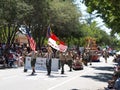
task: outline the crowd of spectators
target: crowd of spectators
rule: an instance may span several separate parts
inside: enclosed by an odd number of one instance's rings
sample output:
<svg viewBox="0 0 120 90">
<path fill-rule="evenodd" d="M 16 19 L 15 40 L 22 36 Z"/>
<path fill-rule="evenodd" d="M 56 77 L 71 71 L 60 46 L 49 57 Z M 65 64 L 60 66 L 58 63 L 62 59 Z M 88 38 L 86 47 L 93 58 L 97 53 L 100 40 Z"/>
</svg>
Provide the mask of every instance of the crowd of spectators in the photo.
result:
<svg viewBox="0 0 120 90">
<path fill-rule="evenodd" d="M 27 48 L 28 53 L 30 50 L 30 48 L 25 44 L 21 44 L 23 45 L 17 44 L 15 43 L 10 46 L 9 44 L 0 43 L 0 65 L 5 68 L 10 67 L 19 67 L 24 65 L 23 57 L 23 53 L 22 53 L 25 47 L 26 48 Z"/>
<path fill-rule="evenodd" d="M 114 62 L 116 62 L 116 64 L 114 68 L 114 72 L 112 76 L 112 79 L 108 80 L 108 90 L 120 90 L 120 54 L 119 54 L 117 55 L 116 56 Z"/>
</svg>

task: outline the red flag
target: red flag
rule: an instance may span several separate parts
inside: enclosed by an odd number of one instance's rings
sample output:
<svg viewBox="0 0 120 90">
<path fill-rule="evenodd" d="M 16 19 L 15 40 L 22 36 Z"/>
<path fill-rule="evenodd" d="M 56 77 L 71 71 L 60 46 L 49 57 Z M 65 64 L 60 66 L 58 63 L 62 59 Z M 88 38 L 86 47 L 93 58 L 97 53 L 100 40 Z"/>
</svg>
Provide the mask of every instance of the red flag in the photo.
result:
<svg viewBox="0 0 120 90">
<path fill-rule="evenodd" d="M 59 39 L 56 35 L 52 33 L 48 40 L 48 44 L 55 49 L 60 51 L 65 52 L 67 49 L 67 47 L 64 42 Z"/>
<path fill-rule="evenodd" d="M 67 50 L 67 46 L 63 43 L 65 42 L 60 41 L 59 47 L 60 49 L 60 51 L 65 52 Z"/>
<path fill-rule="evenodd" d="M 55 49 L 60 51 L 65 52 L 67 49 L 67 47 L 64 42 L 59 39 L 56 35 L 52 33 L 50 26 L 49 24 L 47 31 L 47 35 L 46 35 L 48 39 L 48 44 Z"/>
</svg>

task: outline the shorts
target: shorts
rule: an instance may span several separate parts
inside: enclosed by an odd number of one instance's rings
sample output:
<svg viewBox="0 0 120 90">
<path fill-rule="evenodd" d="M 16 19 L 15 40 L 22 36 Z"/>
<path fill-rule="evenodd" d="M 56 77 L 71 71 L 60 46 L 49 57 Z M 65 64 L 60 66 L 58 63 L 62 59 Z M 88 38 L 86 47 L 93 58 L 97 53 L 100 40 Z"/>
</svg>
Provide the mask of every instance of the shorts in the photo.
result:
<svg viewBox="0 0 120 90">
<path fill-rule="evenodd" d="M 31 66 L 34 67 L 35 67 L 36 59 L 32 59 L 34 60 L 31 60 Z"/>
</svg>

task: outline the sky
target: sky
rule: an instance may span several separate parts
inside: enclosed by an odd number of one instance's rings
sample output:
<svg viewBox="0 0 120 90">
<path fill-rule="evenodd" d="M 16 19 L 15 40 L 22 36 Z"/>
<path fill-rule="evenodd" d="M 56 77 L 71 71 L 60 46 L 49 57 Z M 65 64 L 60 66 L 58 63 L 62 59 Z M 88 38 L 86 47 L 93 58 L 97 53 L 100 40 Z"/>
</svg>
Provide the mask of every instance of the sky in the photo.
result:
<svg viewBox="0 0 120 90">
<path fill-rule="evenodd" d="M 79 7 L 81 12 L 83 16 L 81 17 L 85 18 L 86 16 L 90 16 L 89 15 L 86 11 L 87 7 L 82 3 L 81 4 L 80 0 L 76 0 L 76 4 L 78 4 L 78 8 Z M 111 30 L 107 28 L 104 24 L 103 20 L 99 17 L 95 18 L 94 20 L 97 22 L 98 26 L 99 27 L 103 30 L 107 32 L 109 35 Z"/>
</svg>

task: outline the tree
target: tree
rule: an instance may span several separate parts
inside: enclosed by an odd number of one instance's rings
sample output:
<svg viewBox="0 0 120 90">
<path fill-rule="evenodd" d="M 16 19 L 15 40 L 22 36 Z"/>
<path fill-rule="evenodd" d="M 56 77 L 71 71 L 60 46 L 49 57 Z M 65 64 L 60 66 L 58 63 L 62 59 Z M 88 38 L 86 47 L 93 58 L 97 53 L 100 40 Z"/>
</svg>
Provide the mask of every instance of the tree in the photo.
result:
<svg viewBox="0 0 120 90">
<path fill-rule="evenodd" d="M 31 31 L 33 36 L 37 43 L 38 48 L 39 48 L 44 45 L 45 37 L 46 37 L 47 27 L 49 24 L 49 4 L 50 0 L 39 0 L 33 1 L 35 0 L 31 0 L 27 1 L 29 0 L 24 0 L 27 4 L 32 6 L 33 8 L 33 9 L 30 15 L 29 14 L 25 20 L 26 24 L 29 26 L 31 26 Z"/>
<path fill-rule="evenodd" d="M 120 24 L 120 9 L 119 11 L 120 7 L 120 1 L 118 0 L 83 0 L 83 1 L 87 7 L 87 11 L 90 13 L 92 13 L 94 10 L 98 15 L 98 16 L 102 18 L 107 25 L 108 27 L 112 29 L 112 34 L 116 33 L 117 31 L 119 34 L 120 30 L 119 32 Z"/>
<path fill-rule="evenodd" d="M 53 25 L 53 29 L 56 35 L 57 35 L 61 38 L 64 39 L 68 44 L 70 40 L 71 41 L 72 38 L 75 37 L 77 38 L 81 36 L 81 26 L 79 20 L 80 15 L 81 17 L 81 13 L 76 6 L 72 1 L 72 0 L 65 1 L 65 3 L 63 0 L 59 1 L 61 0 L 52 0 L 54 1 L 50 2 L 50 12 L 51 12 L 49 16 L 50 16 L 50 23 L 54 24 Z"/>
<path fill-rule="evenodd" d="M 0 1 L 0 12 L 1 10 L 0 15 L 0 20 L 1 20 L 0 24 L 1 28 L 0 27 L 1 31 L 0 33 L 2 34 L 1 36 L 2 42 L 6 43 L 10 45 L 14 42 L 15 35 L 18 29 L 18 20 L 19 22 L 21 18 L 20 15 L 23 16 L 25 16 L 22 14 L 25 14 L 26 10 L 28 13 L 31 8 L 22 1 L 24 0 L 3 0 L 5 1 L 1 0 Z M 22 12 L 22 13 L 20 12 L 21 10 Z"/>
</svg>

